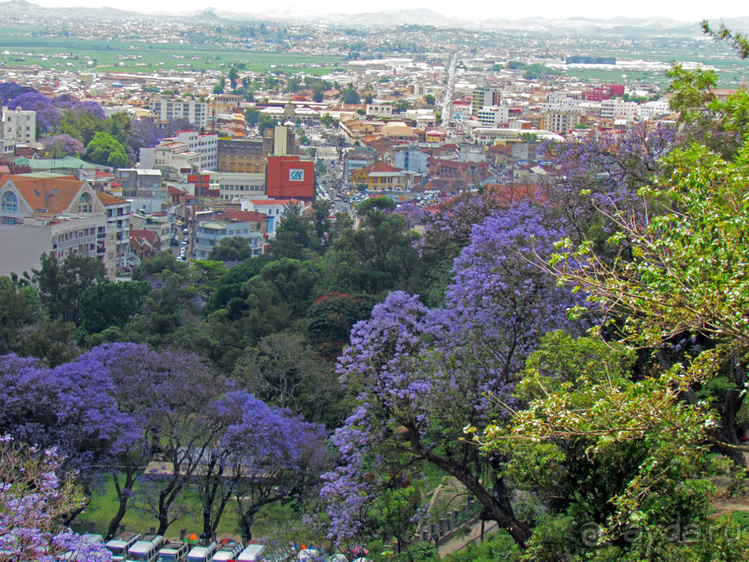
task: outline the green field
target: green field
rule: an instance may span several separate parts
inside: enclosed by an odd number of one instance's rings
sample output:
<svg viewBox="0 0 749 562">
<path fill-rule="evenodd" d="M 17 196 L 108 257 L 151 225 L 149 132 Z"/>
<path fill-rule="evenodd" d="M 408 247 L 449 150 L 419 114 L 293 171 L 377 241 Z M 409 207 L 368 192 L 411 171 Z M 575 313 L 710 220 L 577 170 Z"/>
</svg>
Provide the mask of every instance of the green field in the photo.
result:
<svg viewBox="0 0 749 562">
<path fill-rule="evenodd" d="M 92 532 L 97 534 L 106 535 L 109 523 L 118 509 L 117 499 L 113 484 L 109 482 L 103 494 L 95 495 L 86 510 L 76 518 L 72 525 L 73 530 L 80 532 Z M 292 525 L 298 521 L 297 515 L 289 507 L 272 505 L 260 510 L 253 528 L 253 538 L 261 538 L 267 536 L 277 529 L 279 525 Z M 189 533 L 202 532 L 201 506 L 197 499 L 193 496 L 188 498 L 189 513 L 168 528 L 167 537 L 179 537 L 181 529 Z M 133 509 L 129 509 L 121 523 L 129 531 L 148 533 L 152 527 L 158 527 L 155 517 L 141 516 Z M 234 506 L 231 502 L 227 507 L 217 530 L 217 536 L 240 539 L 240 535 Z"/>
<path fill-rule="evenodd" d="M 195 45 L 93 40 L 40 37 L 31 36 L 28 31 L 15 28 L 0 28 L 0 68 L 28 67 L 34 65 L 47 69 L 73 70 L 77 71 L 94 68 L 98 71 L 142 72 L 146 73 L 165 70 L 203 71 L 210 70 L 228 71 L 232 66 L 244 64 L 244 70 L 260 72 L 275 70 L 287 72 L 304 72 L 308 74 L 324 74 L 344 67 L 344 57 L 318 56 L 288 53 L 259 52 L 206 47 Z"/>
</svg>

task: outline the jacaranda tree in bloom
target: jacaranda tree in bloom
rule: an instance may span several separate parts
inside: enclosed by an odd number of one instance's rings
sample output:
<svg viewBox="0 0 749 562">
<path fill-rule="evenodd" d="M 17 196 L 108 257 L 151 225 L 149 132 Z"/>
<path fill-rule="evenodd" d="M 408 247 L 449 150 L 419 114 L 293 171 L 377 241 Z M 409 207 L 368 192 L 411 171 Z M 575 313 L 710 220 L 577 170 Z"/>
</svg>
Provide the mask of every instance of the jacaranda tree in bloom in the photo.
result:
<svg viewBox="0 0 749 562">
<path fill-rule="evenodd" d="M 375 499 L 385 476 L 415 468 L 421 462 L 428 462 L 456 478 L 473 494 L 483 507 L 482 518 L 499 522 L 522 546 L 531 537 L 530 529 L 515 516 L 510 500 L 510 492 L 500 473 L 501 455 L 481 455 L 475 446 L 461 441 L 464 426 L 496 415 L 486 393 L 507 397 L 525 360 L 545 331 L 565 327 L 574 331 L 564 312 L 575 303 L 575 299 L 534 265 L 535 256 L 551 253 L 553 241 L 562 233 L 546 228 L 540 207 L 526 201 L 493 216 L 474 228 L 471 244 L 464 249 L 454 268 L 454 281 L 447 293 L 445 309 L 428 310 L 417 298 L 401 292 L 391 293 L 383 304 L 374 308 L 371 320 L 358 323 L 352 332 L 351 345 L 338 361 L 342 381 L 359 394 L 359 407 L 333 438 L 343 457 L 342 466 L 326 476 L 328 483 L 322 492 L 331 501 L 332 535 L 339 540 L 363 531 L 371 501 Z"/>
<path fill-rule="evenodd" d="M 76 510 L 83 503 L 71 478 L 63 481 L 57 472 L 61 469 L 61 459 L 55 449 L 40 449 L 15 441 L 8 435 L 0 438 L 0 558 L 7 562 L 23 562 L 31 560 L 42 562 L 53 562 L 59 554 L 72 550 L 76 552 L 79 560 L 94 562 L 107 562 L 110 558 L 110 554 L 103 545 L 87 542 L 81 536 L 69 531 L 60 523 L 66 514 Z"/>
<path fill-rule="evenodd" d="M 328 455 L 324 439 L 325 435 L 322 427 L 305 421 L 288 410 L 269 406 L 245 391 L 228 393 L 215 402 L 212 408 L 216 419 L 220 420 L 225 429 L 215 445 L 209 449 L 199 481 L 200 499 L 204 509 L 204 532 L 215 532 L 223 508 L 233 499 L 239 518 L 239 524 L 243 539 L 250 540 L 256 516 L 262 507 L 273 503 L 299 501 L 312 489 L 318 487 L 320 474 L 328 466 Z"/>
</svg>

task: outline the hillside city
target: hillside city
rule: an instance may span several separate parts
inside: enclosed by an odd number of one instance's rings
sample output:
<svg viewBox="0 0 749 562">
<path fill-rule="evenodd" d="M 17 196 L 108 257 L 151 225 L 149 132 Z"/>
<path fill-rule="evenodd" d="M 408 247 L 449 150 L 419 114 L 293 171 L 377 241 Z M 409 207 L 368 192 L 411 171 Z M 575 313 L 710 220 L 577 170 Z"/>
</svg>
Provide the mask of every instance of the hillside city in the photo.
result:
<svg viewBox="0 0 749 562">
<path fill-rule="evenodd" d="M 43 560 L 419 562 L 423 561 L 637 559 L 745 560 L 749 541 L 745 499 L 747 441 L 746 212 L 747 42 L 741 34 L 677 23 L 525 22 L 518 30 L 443 24 L 321 19 L 241 19 L 211 10 L 179 18 L 45 8 L 11 0 L 0 39 L 0 319 L 0 562 Z M 665 538 L 674 521 L 699 533 L 698 539 Z"/>
</svg>

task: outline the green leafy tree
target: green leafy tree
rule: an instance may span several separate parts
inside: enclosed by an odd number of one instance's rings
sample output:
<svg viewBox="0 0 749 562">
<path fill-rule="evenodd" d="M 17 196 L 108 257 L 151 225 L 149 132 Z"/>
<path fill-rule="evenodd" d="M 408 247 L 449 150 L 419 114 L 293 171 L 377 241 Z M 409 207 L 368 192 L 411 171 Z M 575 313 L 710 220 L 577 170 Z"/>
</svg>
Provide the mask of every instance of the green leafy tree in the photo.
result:
<svg viewBox="0 0 749 562">
<path fill-rule="evenodd" d="M 324 113 L 320 119 L 321 124 L 326 127 L 336 127 L 338 124 L 338 120 L 336 119 L 328 113 Z"/>
<path fill-rule="evenodd" d="M 247 348 L 236 364 L 234 375 L 241 386 L 257 397 L 269 404 L 288 409 L 297 415 L 302 415 L 308 421 L 319 422 L 325 419 L 329 421 L 337 421 L 335 413 L 341 414 L 339 404 L 343 397 L 342 388 L 336 377 L 332 363 L 320 361 L 315 351 L 308 346 L 301 335 L 282 332 L 264 337 L 253 347 Z"/>
<path fill-rule="evenodd" d="M 230 83 L 231 89 L 234 90 L 237 88 L 238 78 L 238 71 L 236 67 L 232 67 L 229 71 L 228 76 Z"/>
<path fill-rule="evenodd" d="M 103 263 L 99 259 L 83 256 L 69 255 L 60 263 L 54 255 L 43 254 L 41 260 L 41 270 L 33 270 L 32 278 L 38 289 L 42 303 L 46 308 L 51 319 L 61 318 L 65 322 L 79 323 L 81 310 L 80 311 L 81 298 L 86 289 L 106 280 L 106 270 Z"/>
<path fill-rule="evenodd" d="M 353 87 L 349 87 L 343 90 L 342 90 L 340 94 L 342 102 L 349 105 L 355 105 L 360 103 L 360 97 L 357 91 Z"/>
<path fill-rule="evenodd" d="M 238 236 L 230 238 L 225 238 L 220 241 L 219 245 L 212 248 L 208 258 L 209 260 L 220 261 L 243 261 L 252 256 L 252 250 L 247 239 Z"/>
<path fill-rule="evenodd" d="M 24 284 L 15 276 L 11 277 L 3 276 L 0 279 L 0 354 L 6 354 L 15 350 L 21 330 L 25 327 L 33 325 L 41 316 L 42 310 L 40 298 L 35 288 L 28 284 Z"/>
<path fill-rule="evenodd" d="M 276 120 L 267 118 L 264 117 L 258 125 L 258 133 L 263 136 L 266 129 L 275 127 L 278 124 Z"/>
<path fill-rule="evenodd" d="M 121 167 L 126 166 L 129 160 L 125 146 L 112 135 L 108 133 L 101 132 L 97 132 L 87 146 L 87 155 L 90 160 L 95 163 L 115 167 Z"/>
<path fill-rule="evenodd" d="M 435 105 L 436 101 L 435 97 L 431 94 L 426 94 L 423 98 L 427 105 L 427 106 L 431 106 L 430 107 Z"/>
<path fill-rule="evenodd" d="M 270 253 L 275 258 L 307 259 L 311 257 L 313 244 L 312 231 L 312 226 L 306 218 L 301 216 L 301 208 L 299 204 L 291 202 L 285 207 L 282 213 L 276 233 L 275 239 L 271 242 Z"/>
<path fill-rule="evenodd" d="M 349 341 L 351 330 L 355 323 L 368 317 L 375 303 L 374 299 L 366 295 L 354 295 L 332 291 L 314 301 L 305 315 L 305 324 L 311 342 L 316 348 L 321 356 L 330 360 L 335 360 Z"/>
<path fill-rule="evenodd" d="M 360 218 L 360 228 L 344 231 L 326 256 L 331 265 L 335 280 L 335 289 L 343 292 L 379 295 L 391 290 L 407 288 L 412 272 L 417 268 L 418 252 L 412 247 L 418 235 L 409 231 L 405 217 L 388 212 L 395 206 L 394 202 L 385 198 L 372 198 L 360 204 L 358 211 Z"/>
<path fill-rule="evenodd" d="M 57 132 L 59 134 L 65 134 L 78 139 L 86 146 L 91 142 L 96 134 L 104 130 L 104 120 L 90 112 L 78 112 L 68 111 L 62 117 Z"/>
<path fill-rule="evenodd" d="M 139 312 L 145 298 L 152 288 L 148 283 L 139 281 L 113 283 L 105 282 L 88 287 L 81 296 L 80 312 L 81 328 L 88 334 L 98 333 L 112 326 L 122 328 L 133 314 Z"/>
<path fill-rule="evenodd" d="M 250 107 L 245 112 L 245 118 L 247 124 L 255 125 L 259 122 L 260 118 L 260 113 L 258 109 Z"/>
<path fill-rule="evenodd" d="M 181 261 L 178 261 L 172 252 L 164 251 L 142 261 L 140 265 L 133 269 L 132 279 L 136 281 L 148 281 L 153 279 L 164 272 L 169 271 L 177 274 L 185 279 L 189 278 L 189 269 L 187 264 Z"/>
</svg>

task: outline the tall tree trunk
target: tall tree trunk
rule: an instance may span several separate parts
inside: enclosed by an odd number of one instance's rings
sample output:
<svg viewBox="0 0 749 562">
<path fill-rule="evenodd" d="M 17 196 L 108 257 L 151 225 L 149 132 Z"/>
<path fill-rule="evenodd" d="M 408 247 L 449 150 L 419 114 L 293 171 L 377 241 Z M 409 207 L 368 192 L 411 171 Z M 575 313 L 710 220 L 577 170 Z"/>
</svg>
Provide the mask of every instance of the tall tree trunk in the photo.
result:
<svg viewBox="0 0 749 562">
<path fill-rule="evenodd" d="M 116 535 L 121 522 L 127 511 L 128 503 L 133 487 L 135 479 L 134 475 L 135 471 L 131 463 L 126 460 L 125 467 L 125 483 L 123 488 L 120 484 L 119 478 L 114 470 L 113 472 L 113 479 L 119 503 L 118 510 L 109 523 L 106 539 L 110 540 Z"/>
</svg>

